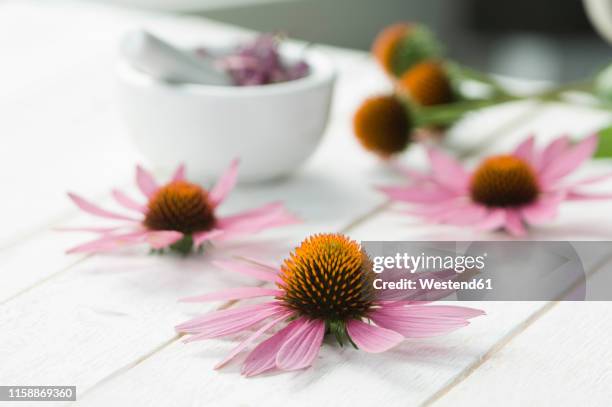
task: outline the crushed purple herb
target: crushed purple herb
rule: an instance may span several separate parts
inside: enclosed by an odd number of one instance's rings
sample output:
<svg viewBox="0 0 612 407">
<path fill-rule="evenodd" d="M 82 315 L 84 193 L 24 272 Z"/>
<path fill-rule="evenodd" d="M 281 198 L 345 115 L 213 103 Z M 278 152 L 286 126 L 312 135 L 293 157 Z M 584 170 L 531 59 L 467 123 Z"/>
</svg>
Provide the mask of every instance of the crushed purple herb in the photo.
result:
<svg viewBox="0 0 612 407">
<path fill-rule="evenodd" d="M 237 86 L 249 86 L 270 84 L 290 81 L 302 78 L 308 75 L 310 70 L 308 64 L 302 60 L 292 63 L 283 60 L 279 51 L 280 37 L 274 34 L 262 34 L 250 43 L 238 46 L 234 51 L 216 58 L 216 64 L 223 69 L 230 75 Z M 203 56 L 208 55 L 207 49 L 198 49 L 197 53 Z"/>
</svg>

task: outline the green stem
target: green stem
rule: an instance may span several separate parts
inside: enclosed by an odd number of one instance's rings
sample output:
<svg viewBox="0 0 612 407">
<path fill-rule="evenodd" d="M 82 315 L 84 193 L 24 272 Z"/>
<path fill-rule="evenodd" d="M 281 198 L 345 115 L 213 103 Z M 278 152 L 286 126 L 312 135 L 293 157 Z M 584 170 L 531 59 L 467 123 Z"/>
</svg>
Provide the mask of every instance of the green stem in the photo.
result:
<svg viewBox="0 0 612 407">
<path fill-rule="evenodd" d="M 442 126 L 451 125 L 463 117 L 466 113 L 503 103 L 525 99 L 525 98 L 514 96 L 506 96 L 488 100 L 484 100 L 464 101 L 450 104 L 426 107 L 422 107 L 414 108 L 415 127 Z"/>
<path fill-rule="evenodd" d="M 498 97 L 487 100 L 476 100 L 464 101 L 443 105 L 424 107 L 413 107 L 415 122 L 415 127 L 444 126 L 452 125 L 466 114 L 473 111 L 513 101 L 530 100 L 545 102 L 562 101 L 563 94 L 573 91 L 592 93 L 594 81 L 590 79 L 575 82 L 556 87 L 536 94 L 523 96 L 512 95 L 507 93 Z M 612 107 L 602 102 L 601 103 L 590 107 L 608 110 Z"/>
<path fill-rule="evenodd" d="M 544 101 L 559 100 L 563 94 L 569 92 L 573 91 L 589 93 L 593 94 L 594 86 L 594 81 L 595 80 L 591 79 L 573 82 L 558 86 L 532 96 Z"/>
<path fill-rule="evenodd" d="M 469 79 L 486 84 L 492 87 L 495 92 L 498 96 L 511 96 L 512 94 L 495 78 L 491 75 L 457 63 L 449 63 L 449 69 L 457 73 L 460 78 Z M 532 96 L 530 96 L 544 100 L 551 98 L 556 101 L 563 93 L 574 91 L 589 93 L 594 94 L 595 80 L 592 76 L 588 78 L 583 79 L 558 86 Z"/>
<path fill-rule="evenodd" d="M 448 68 L 456 73 L 457 77 L 483 83 L 491 87 L 495 95 L 504 97 L 507 96 L 511 96 L 511 93 L 495 78 L 491 75 L 474 69 L 466 66 L 455 63 L 451 63 Z"/>
</svg>

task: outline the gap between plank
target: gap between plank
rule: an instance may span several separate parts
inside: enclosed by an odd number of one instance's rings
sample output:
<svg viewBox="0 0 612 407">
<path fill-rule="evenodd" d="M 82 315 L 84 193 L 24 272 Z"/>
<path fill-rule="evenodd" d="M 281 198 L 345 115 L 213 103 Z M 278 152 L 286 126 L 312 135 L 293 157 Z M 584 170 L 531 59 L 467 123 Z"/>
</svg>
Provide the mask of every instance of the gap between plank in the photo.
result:
<svg viewBox="0 0 612 407">
<path fill-rule="evenodd" d="M 80 211 L 76 209 L 71 210 L 65 210 L 60 214 L 54 216 L 53 220 L 34 226 L 28 231 L 18 233 L 10 238 L 4 240 L 8 243 L 0 242 L 0 255 L 13 247 L 27 244 L 35 236 L 41 232 L 46 232 L 53 231 L 53 228 L 65 224 L 79 215 Z M 95 254 L 87 254 L 57 271 L 46 276 L 0 301 L 0 305 L 2 305 L 63 274 L 82 262 L 91 258 Z M 109 203 L 110 199 L 106 197 L 102 198 L 102 192 L 97 197 Z M 130 186 L 122 185 L 122 189 L 130 188 Z M 58 231 L 57 233 L 67 233 Z M 153 172 L 157 175 L 159 173 Z"/>
<path fill-rule="evenodd" d="M 53 228 L 66 223 L 78 216 L 82 212 L 76 208 L 64 209 L 51 216 L 51 219 L 46 222 L 42 222 L 27 229 L 21 232 L 16 233 L 10 237 L 0 241 L 0 253 L 16 246 L 27 244 L 27 242 L 40 233 L 52 230 Z M 103 200 L 106 202 L 111 200 L 105 195 L 103 197 L 101 192 L 100 194 L 96 194 L 94 202 L 98 199 Z"/>
<path fill-rule="evenodd" d="M 467 379 L 479 368 L 514 339 L 520 335 L 543 316 L 560 303 L 560 299 L 564 297 L 581 284 L 580 278 L 578 279 L 554 300 L 547 303 L 514 328 L 497 342 L 484 354 L 478 360 L 467 367 L 450 381 L 421 404 L 421 407 L 429 407 L 433 405 L 452 390 L 455 387 Z M 586 281 L 594 275 L 612 260 L 612 253 L 600 260 L 593 268 L 591 272 L 586 274 Z"/>
<path fill-rule="evenodd" d="M 76 260 L 70 264 L 64 267 L 59 270 L 44 277 L 32 284 L 20 290 L 6 298 L 0 301 L 0 306 L 5 304 L 14 299 L 51 280 L 61 275 L 79 264 L 92 257 L 92 254 L 87 254 Z"/>
</svg>

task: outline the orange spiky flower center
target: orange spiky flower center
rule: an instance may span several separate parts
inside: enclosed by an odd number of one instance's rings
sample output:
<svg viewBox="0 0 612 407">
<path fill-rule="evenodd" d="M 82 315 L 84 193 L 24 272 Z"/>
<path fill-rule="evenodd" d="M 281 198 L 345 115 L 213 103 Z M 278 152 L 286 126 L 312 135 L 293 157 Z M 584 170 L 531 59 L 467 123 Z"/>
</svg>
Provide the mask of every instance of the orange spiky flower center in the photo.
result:
<svg viewBox="0 0 612 407">
<path fill-rule="evenodd" d="M 200 231 L 211 230 L 215 223 L 214 208 L 209 202 L 207 192 L 198 185 L 183 181 L 174 181 L 160 188 L 148 202 L 148 210 L 145 217 L 144 223 L 146 227 L 152 230 L 171 230 L 189 234 Z"/>
<path fill-rule="evenodd" d="M 384 69 L 390 76 L 395 74 L 393 65 L 397 47 L 401 40 L 407 35 L 410 30 L 410 25 L 406 23 L 398 23 L 387 27 L 380 32 L 375 39 L 372 46 L 372 53 Z"/>
<path fill-rule="evenodd" d="M 425 61 L 414 66 L 401 76 L 397 84 L 400 92 L 404 92 L 417 104 L 423 106 L 429 106 L 449 103 L 453 101 L 453 94 L 451 84 L 448 76 L 442 64 L 435 61 Z"/>
<path fill-rule="evenodd" d="M 364 148 L 385 157 L 401 152 L 406 148 L 410 141 L 410 136 L 412 125 L 407 109 L 396 95 L 373 96 L 364 102 L 355 113 L 353 123 L 355 135 Z"/>
<path fill-rule="evenodd" d="M 276 285 L 285 292 L 280 299 L 285 305 L 294 310 L 300 315 L 315 319 L 321 319 L 333 324 L 327 328 L 335 329 L 333 323 L 341 323 L 340 331 L 344 332 L 344 322 L 350 319 L 357 319 L 367 316 L 375 298 L 375 291 L 372 284 L 374 277 L 371 262 L 358 243 L 340 234 L 320 234 L 306 238 L 281 266 L 280 282 Z"/>
<path fill-rule="evenodd" d="M 482 163 L 473 174 L 470 187 L 471 196 L 474 201 L 490 207 L 516 207 L 529 204 L 537 200 L 540 190 L 535 173 L 529 164 L 521 159 L 510 155 L 501 155 L 489 158 Z"/>
</svg>

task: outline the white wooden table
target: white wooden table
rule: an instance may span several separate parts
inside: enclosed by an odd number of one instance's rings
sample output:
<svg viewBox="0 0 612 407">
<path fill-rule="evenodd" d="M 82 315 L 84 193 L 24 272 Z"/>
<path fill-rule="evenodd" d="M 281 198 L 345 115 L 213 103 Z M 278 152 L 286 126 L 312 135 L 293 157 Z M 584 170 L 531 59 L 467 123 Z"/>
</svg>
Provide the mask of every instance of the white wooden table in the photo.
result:
<svg viewBox="0 0 612 407">
<path fill-rule="evenodd" d="M 363 97 L 389 87 L 372 61 L 363 53 L 327 48 L 340 72 L 332 119 L 322 147 L 300 172 L 285 182 L 238 188 L 229 201 L 228 211 L 280 198 L 307 222 L 217 247 L 204 256 L 188 258 L 148 256 L 144 249 L 131 254 L 96 256 L 66 256 L 64 250 L 85 237 L 58 233 L 51 228 L 86 223 L 64 196 L 67 188 L 101 200 L 112 186 L 131 184 L 134 164 L 143 160 L 132 147 L 115 109 L 112 70 L 117 38 L 126 29 L 141 25 L 181 41 L 197 42 L 200 38 L 242 36 L 243 31 L 204 20 L 123 11 L 82 2 L 0 1 L 0 190 L 0 385 L 77 385 L 79 405 L 172 406 L 367 406 L 468 405 L 609 406 L 612 401 L 612 305 L 605 303 L 492 302 L 473 304 L 489 314 L 453 334 L 429 340 L 412 340 L 385 354 L 375 355 L 325 344 L 313 368 L 304 371 L 245 379 L 239 375 L 237 364 L 217 372 L 211 368 L 237 343 L 233 340 L 213 340 L 184 345 L 172 328 L 176 323 L 224 304 L 180 304 L 176 299 L 246 282 L 209 265 L 212 258 L 239 254 L 277 262 L 308 233 L 340 230 L 358 240 L 503 239 L 504 234 L 479 235 L 452 227 L 430 226 L 400 215 L 371 189 L 373 184 L 398 182 L 397 177 L 360 149 L 351 135 L 350 116 Z M 495 140 L 483 152 L 508 149 L 529 132 L 536 132 L 541 141 L 565 132 L 583 136 L 612 120 L 612 114 L 568 106 L 519 103 L 484 112 L 461 123 L 450 136 L 450 142 L 463 147 L 489 139 Z M 533 231 L 529 238 L 548 240 L 612 240 L 612 203 L 568 204 L 557 221 Z M 590 273 L 612 265 L 612 252 L 589 261 Z M 415 165 L 423 162 L 423 151 L 416 146 L 403 158 Z M 593 164 L 584 171 L 598 171 L 609 163 Z"/>
</svg>

